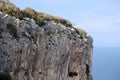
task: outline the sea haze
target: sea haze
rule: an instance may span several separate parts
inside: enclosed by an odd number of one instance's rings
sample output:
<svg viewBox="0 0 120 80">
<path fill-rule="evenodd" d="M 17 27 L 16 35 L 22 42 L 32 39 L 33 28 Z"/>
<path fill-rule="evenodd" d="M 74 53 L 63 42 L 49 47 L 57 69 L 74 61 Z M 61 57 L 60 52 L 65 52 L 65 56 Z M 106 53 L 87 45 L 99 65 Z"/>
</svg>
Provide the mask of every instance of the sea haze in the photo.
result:
<svg viewBox="0 0 120 80">
<path fill-rule="evenodd" d="M 93 57 L 93 67 L 92 71 L 94 80 L 120 80 L 120 47 L 101 47 L 97 48 L 94 48 Z"/>
</svg>

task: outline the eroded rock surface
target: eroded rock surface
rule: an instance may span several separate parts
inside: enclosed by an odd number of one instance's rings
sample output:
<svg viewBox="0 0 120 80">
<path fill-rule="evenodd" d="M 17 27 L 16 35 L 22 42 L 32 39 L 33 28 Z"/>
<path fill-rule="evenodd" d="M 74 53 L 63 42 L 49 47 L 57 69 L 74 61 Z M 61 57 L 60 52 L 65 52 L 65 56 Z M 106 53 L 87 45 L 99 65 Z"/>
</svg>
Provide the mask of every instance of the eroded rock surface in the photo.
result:
<svg viewBox="0 0 120 80">
<path fill-rule="evenodd" d="M 92 77 L 91 70 L 92 62 L 91 64 L 92 50 L 93 49 L 92 42 L 93 42 L 91 37 L 90 36 L 86 36 L 86 38 L 81 38 L 81 35 L 77 33 L 75 29 L 73 28 L 66 27 L 57 23 L 51 22 L 47 22 L 42 26 L 38 26 L 32 19 L 28 19 L 20 20 L 10 16 L 0 13 L 0 80 L 93 80 Z"/>
</svg>

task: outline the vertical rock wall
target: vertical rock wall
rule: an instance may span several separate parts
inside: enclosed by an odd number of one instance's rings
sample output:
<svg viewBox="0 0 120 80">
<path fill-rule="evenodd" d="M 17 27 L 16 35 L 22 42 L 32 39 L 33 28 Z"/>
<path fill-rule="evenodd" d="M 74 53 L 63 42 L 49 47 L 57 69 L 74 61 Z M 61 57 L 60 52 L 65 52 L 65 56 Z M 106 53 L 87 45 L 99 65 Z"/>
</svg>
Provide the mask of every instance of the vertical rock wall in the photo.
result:
<svg viewBox="0 0 120 80">
<path fill-rule="evenodd" d="M 92 77 L 91 71 L 92 61 L 91 63 L 92 51 L 93 48 L 92 43 L 92 39 L 90 36 L 86 36 L 86 38 L 82 39 L 80 34 L 78 34 L 74 28 L 65 27 L 65 26 L 51 22 L 46 22 L 45 25 L 44 25 L 40 27 L 31 19 L 20 20 L 10 16 L 0 13 L 0 80 L 93 80 Z"/>
</svg>

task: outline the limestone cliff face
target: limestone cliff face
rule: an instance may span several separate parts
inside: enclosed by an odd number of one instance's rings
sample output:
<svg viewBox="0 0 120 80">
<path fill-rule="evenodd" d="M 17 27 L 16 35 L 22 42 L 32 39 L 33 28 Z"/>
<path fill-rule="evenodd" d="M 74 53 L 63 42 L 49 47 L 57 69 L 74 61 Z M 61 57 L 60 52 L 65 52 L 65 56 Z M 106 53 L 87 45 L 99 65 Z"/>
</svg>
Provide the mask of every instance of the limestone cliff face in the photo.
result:
<svg viewBox="0 0 120 80">
<path fill-rule="evenodd" d="M 92 42 L 92 38 L 89 36 L 84 37 L 86 38 L 81 38 L 81 35 L 76 32 L 75 28 L 66 27 L 58 23 L 50 22 L 45 22 L 43 26 L 38 26 L 34 21 L 34 20 L 26 18 L 27 19 L 21 20 L 17 19 L 13 17 L 0 13 L 0 80 L 93 80 L 92 77 L 91 70 L 92 62 L 91 64 L 92 50 L 93 49 Z"/>
</svg>

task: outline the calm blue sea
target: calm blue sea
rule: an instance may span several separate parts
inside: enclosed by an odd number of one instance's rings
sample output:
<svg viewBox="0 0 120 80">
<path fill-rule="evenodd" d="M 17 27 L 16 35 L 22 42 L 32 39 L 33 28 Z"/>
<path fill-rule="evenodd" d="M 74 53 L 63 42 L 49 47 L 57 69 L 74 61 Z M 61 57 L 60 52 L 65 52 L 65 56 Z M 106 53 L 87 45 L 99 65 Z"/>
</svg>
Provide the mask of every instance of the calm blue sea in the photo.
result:
<svg viewBox="0 0 120 80">
<path fill-rule="evenodd" d="M 93 64 L 92 68 L 93 67 L 92 71 L 94 80 L 120 80 L 120 47 L 100 47 L 102 48 L 98 47 L 100 48 L 94 48 L 93 59 Z"/>
</svg>

